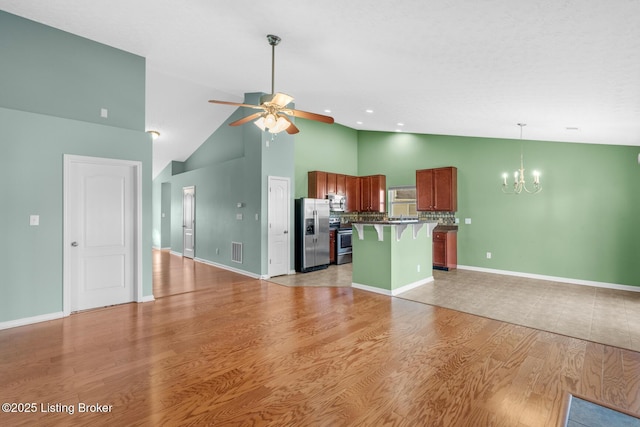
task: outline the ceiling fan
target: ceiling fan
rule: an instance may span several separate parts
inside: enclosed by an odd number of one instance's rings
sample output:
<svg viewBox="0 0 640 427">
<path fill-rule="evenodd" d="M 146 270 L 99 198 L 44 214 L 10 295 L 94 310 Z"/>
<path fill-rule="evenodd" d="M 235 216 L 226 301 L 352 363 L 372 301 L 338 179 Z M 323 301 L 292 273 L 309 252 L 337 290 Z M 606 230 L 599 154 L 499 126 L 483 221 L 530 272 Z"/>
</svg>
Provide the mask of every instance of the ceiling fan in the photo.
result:
<svg viewBox="0 0 640 427">
<path fill-rule="evenodd" d="M 233 126 L 239 126 L 256 119 L 254 124 L 264 131 L 266 130 L 272 133 L 278 133 L 285 130 L 288 134 L 295 134 L 300 131 L 291 121 L 288 116 L 298 117 L 330 124 L 334 123 L 334 119 L 329 116 L 287 108 L 285 107 L 295 99 L 288 95 L 281 93 L 275 93 L 274 88 L 275 60 L 275 47 L 282 39 L 275 35 L 267 35 L 267 39 L 272 48 L 272 71 L 271 94 L 267 95 L 263 95 L 260 99 L 260 105 L 247 104 L 216 100 L 208 100 L 211 103 L 223 104 L 260 110 L 260 111 L 233 122 L 228 125 Z"/>
</svg>

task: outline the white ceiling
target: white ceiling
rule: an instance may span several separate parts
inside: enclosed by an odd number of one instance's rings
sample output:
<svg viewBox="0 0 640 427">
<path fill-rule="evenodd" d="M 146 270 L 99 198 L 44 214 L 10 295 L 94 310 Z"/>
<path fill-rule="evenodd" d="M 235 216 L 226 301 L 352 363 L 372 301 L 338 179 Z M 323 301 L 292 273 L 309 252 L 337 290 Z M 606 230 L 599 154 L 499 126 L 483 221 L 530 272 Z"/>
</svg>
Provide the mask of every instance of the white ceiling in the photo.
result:
<svg viewBox="0 0 640 427">
<path fill-rule="evenodd" d="M 208 99 L 242 101 L 245 92 L 269 92 L 271 83 L 271 50 L 265 35 L 274 33 L 284 39 L 276 49 L 276 90 L 295 96 L 297 109 L 321 113 L 328 108 L 338 123 L 357 129 L 505 138 L 519 138 L 518 122 L 527 123 L 524 139 L 640 146 L 640 0 L 377 0 L 272 1 L 228 0 L 0 0 L 1 9 L 147 58 L 146 126 L 162 133 L 154 145 L 154 176 L 171 160 L 185 160 L 233 111 L 233 107 L 209 104 Z"/>
</svg>

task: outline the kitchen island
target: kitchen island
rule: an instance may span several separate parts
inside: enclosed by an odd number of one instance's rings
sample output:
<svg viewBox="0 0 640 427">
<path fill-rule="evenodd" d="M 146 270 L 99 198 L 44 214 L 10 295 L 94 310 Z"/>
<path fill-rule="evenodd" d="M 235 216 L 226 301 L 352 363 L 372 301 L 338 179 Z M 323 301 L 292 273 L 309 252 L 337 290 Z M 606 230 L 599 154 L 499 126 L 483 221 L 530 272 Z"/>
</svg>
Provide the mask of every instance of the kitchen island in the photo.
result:
<svg viewBox="0 0 640 427">
<path fill-rule="evenodd" d="M 376 221 L 374 222 L 354 222 L 352 244 L 353 268 L 352 287 L 388 295 L 397 295 L 433 280 L 432 265 L 432 231 L 439 223 L 428 221 Z"/>
</svg>

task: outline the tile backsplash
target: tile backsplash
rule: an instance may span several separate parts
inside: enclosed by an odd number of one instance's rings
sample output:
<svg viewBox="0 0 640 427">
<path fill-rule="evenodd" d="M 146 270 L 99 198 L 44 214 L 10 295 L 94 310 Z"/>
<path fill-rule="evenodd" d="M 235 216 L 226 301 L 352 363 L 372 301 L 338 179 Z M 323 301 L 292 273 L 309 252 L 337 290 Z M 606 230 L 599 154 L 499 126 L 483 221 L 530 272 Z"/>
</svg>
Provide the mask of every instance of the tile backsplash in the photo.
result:
<svg viewBox="0 0 640 427">
<path fill-rule="evenodd" d="M 332 213 L 331 217 L 339 217 L 342 223 L 345 223 L 357 221 L 381 221 L 387 219 L 387 213 L 369 212 L 360 212 L 358 213 Z M 436 221 L 440 224 L 449 225 L 455 225 L 455 212 L 418 212 L 418 218 L 421 220 Z"/>
</svg>

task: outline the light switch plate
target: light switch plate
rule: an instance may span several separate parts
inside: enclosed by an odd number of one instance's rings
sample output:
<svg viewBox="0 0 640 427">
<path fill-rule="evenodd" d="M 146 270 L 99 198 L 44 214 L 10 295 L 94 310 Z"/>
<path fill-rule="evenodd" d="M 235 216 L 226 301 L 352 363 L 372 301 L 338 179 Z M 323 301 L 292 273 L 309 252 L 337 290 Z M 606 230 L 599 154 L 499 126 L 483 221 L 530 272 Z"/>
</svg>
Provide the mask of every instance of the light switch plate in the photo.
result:
<svg viewBox="0 0 640 427">
<path fill-rule="evenodd" d="M 471 218 L 465 218 L 465 224 L 471 224 Z"/>
<path fill-rule="evenodd" d="M 39 226 L 39 215 L 30 215 L 30 226 Z"/>
<path fill-rule="evenodd" d="M 237 215 L 236 213 L 236 218 L 237 220 L 241 220 L 243 219 L 243 215 L 242 213 L 238 213 Z"/>
</svg>

